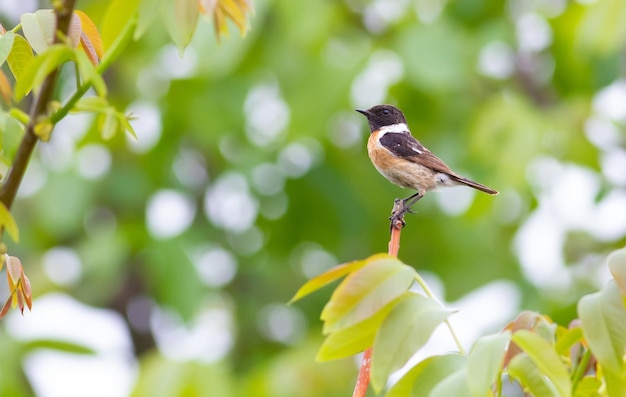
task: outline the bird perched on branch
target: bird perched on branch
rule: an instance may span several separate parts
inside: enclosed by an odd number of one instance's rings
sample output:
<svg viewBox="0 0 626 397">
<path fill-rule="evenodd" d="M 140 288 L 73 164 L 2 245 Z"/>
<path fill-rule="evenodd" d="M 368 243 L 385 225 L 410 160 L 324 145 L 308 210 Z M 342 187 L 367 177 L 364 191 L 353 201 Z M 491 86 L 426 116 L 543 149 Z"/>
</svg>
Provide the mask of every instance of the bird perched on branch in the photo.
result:
<svg viewBox="0 0 626 397">
<path fill-rule="evenodd" d="M 356 110 L 367 117 L 371 133 L 367 145 L 369 157 L 377 170 L 389 181 L 404 188 L 417 190 L 416 193 L 404 199 L 396 206 L 391 218 L 392 224 L 396 220 L 401 220 L 406 212 L 410 212 L 410 208 L 429 191 L 441 187 L 465 185 L 481 191 L 491 195 L 497 195 L 498 191 L 463 177 L 452 171 L 443 161 L 433 154 L 412 136 L 403 113 L 395 107 L 390 105 L 378 105 L 366 110 Z"/>
</svg>

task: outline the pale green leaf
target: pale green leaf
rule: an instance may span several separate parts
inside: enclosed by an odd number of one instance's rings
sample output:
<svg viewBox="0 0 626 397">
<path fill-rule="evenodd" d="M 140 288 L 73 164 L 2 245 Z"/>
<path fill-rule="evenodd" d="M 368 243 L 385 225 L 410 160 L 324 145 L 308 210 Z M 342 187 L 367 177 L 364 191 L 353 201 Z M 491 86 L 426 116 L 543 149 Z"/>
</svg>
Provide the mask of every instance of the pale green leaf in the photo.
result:
<svg viewBox="0 0 626 397">
<path fill-rule="evenodd" d="M 491 388 L 501 370 L 502 365 L 505 354 L 507 345 L 511 337 L 509 332 L 504 332 L 498 334 L 485 336 L 477 340 L 472 347 L 468 357 L 467 366 L 467 372 L 470 394 L 474 397 L 483 397 Z"/>
<path fill-rule="evenodd" d="M 118 112 L 118 118 L 122 132 L 128 132 L 134 139 L 138 139 L 135 131 L 130 122 L 133 118 L 132 115 L 128 115 L 128 116 L 121 112 Z"/>
<path fill-rule="evenodd" d="M 621 373 L 615 373 L 609 370 L 610 371 L 603 371 L 604 379 L 606 383 L 606 387 L 609 397 L 626 397 L 626 374 L 623 370 Z"/>
<path fill-rule="evenodd" d="M 626 296 L 626 248 L 622 248 L 614 251 L 609 255 L 607 260 L 609 269 L 623 296 Z"/>
<path fill-rule="evenodd" d="M 84 97 L 77 101 L 73 108 L 72 107 L 72 112 L 91 112 L 102 113 L 107 111 L 111 107 L 106 99 L 106 98 L 95 96 L 91 97 Z"/>
<path fill-rule="evenodd" d="M 16 34 L 12 49 L 7 58 L 7 62 L 11 71 L 17 82 L 19 82 L 26 69 L 27 66 L 33 61 L 34 57 L 32 50 L 26 39 L 20 35 Z"/>
<path fill-rule="evenodd" d="M 464 367 L 446 377 L 436 385 L 428 396 L 431 397 L 472 397 L 469 387 L 466 367 Z"/>
<path fill-rule="evenodd" d="M 19 146 L 24 133 L 24 126 L 9 114 L 0 111 L 0 148 L 2 152 L 2 156 L 11 164 Z"/>
<path fill-rule="evenodd" d="M 134 20 L 139 4 L 140 0 L 112 0 L 109 5 L 104 15 L 101 26 L 101 37 L 105 52 L 108 52 L 113 43 L 120 37 L 123 30 L 129 21 Z"/>
<path fill-rule="evenodd" d="M 72 49 L 64 45 L 53 45 L 28 64 L 21 77 L 16 83 L 14 95 L 17 103 L 32 89 L 38 90 L 46 77 L 55 69 L 59 68 L 62 64 L 73 58 L 74 53 Z"/>
<path fill-rule="evenodd" d="M 450 354 L 441 356 L 432 356 L 422 361 L 412 368 L 396 383 L 391 387 L 385 395 L 385 397 L 406 397 L 410 396 L 415 397 L 429 396 L 433 388 L 442 380 L 451 374 L 461 369 L 465 362 L 465 357 L 458 354 Z"/>
<path fill-rule="evenodd" d="M 514 334 L 511 339 L 518 346 L 529 356 L 537 367 L 554 385 L 560 396 L 564 397 L 569 395 L 571 388 L 571 381 L 567 369 L 555 351 L 553 346 L 540 336 L 532 332 L 524 330 L 520 330 Z"/>
<path fill-rule="evenodd" d="M 2 66 L 6 60 L 12 49 L 15 38 L 15 33 L 11 31 L 7 31 L 4 35 L 0 36 L 0 66 Z"/>
<path fill-rule="evenodd" d="M 429 339 L 435 328 L 453 312 L 445 309 L 436 301 L 417 294 L 412 293 L 396 304 L 384 321 L 375 339 L 373 350 L 371 370 L 371 382 L 375 391 L 379 392 L 384 386 L 389 375 L 403 366 Z"/>
<path fill-rule="evenodd" d="M 549 397 L 559 397 L 563 395 L 556 389 L 554 384 L 550 382 L 543 372 L 539 369 L 533 360 L 526 353 L 522 353 L 515 356 L 510 362 L 507 369 L 509 376 L 518 380 L 522 386 L 534 396 Z"/>
<path fill-rule="evenodd" d="M 0 228 L 4 228 L 14 241 L 17 242 L 19 241 L 19 232 L 17 224 L 14 219 L 10 212 L 3 203 L 0 202 Z"/>
<path fill-rule="evenodd" d="M 589 53 L 603 55 L 605 56 L 619 51 L 626 43 L 626 25 L 623 20 L 626 20 L 626 2 L 622 0 L 604 0 L 594 2 L 586 8 L 586 12 L 578 30 L 578 42 L 582 49 Z"/>
<path fill-rule="evenodd" d="M 389 312 L 403 296 L 387 305 L 373 316 L 359 323 L 332 333 L 326 337 L 316 357 L 317 361 L 327 361 L 347 357 L 363 351 L 373 346 L 375 336 L 379 329 L 381 324 Z"/>
<path fill-rule="evenodd" d="M 623 359 L 626 343 L 626 311 L 623 300 L 616 282 L 612 280 L 600 291 L 583 297 L 578 304 L 578 313 L 581 321 L 583 332 L 593 354 L 606 369 L 618 374 L 624 370 Z"/>
<path fill-rule="evenodd" d="M 175 2 L 168 2 L 161 8 L 162 16 L 170 36 L 181 52 L 188 44 L 191 40 L 197 24 L 199 15 L 198 4 L 197 0 L 180 0 Z"/>
<path fill-rule="evenodd" d="M 406 292 L 414 280 L 415 270 L 396 259 L 388 258 L 375 260 L 347 276 L 336 289 L 321 314 L 321 319 L 325 321 L 323 332 L 327 333 L 334 332 L 360 322 L 374 315 L 388 303 Z"/>
<path fill-rule="evenodd" d="M 571 347 L 580 342 L 583 338 L 583 332 L 581 327 L 575 327 L 568 330 L 562 335 L 557 339 L 555 346 L 555 351 L 560 355 L 568 355 Z"/>
<path fill-rule="evenodd" d="M 55 16 L 52 10 L 39 10 L 34 13 L 26 13 L 22 14 L 20 19 L 24 35 L 30 44 L 32 48 L 36 53 L 40 54 L 46 50 L 53 43 L 55 34 L 56 24 Z"/>
<path fill-rule="evenodd" d="M 116 112 L 112 107 L 110 110 L 99 115 L 99 121 L 100 131 L 101 135 L 104 140 L 109 140 L 119 132 L 120 126 L 118 118 Z"/>
<path fill-rule="evenodd" d="M 293 298 L 288 302 L 291 304 L 316 291 L 330 283 L 364 266 L 370 262 L 378 258 L 394 258 L 386 254 L 376 254 L 364 260 L 355 261 L 335 266 L 323 273 L 306 282 L 297 292 Z"/>
<path fill-rule="evenodd" d="M 102 77 L 98 72 L 89 58 L 85 52 L 83 51 L 76 50 L 74 55 L 75 59 L 83 84 L 89 83 L 92 85 L 98 96 L 103 97 L 107 96 L 107 88 L 105 83 Z"/>
<path fill-rule="evenodd" d="M 154 22 L 156 18 L 159 14 L 163 6 L 165 0 L 141 0 L 139 7 L 137 25 L 137 27 L 134 33 L 134 40 L 141 38 Z"/>
</svg>

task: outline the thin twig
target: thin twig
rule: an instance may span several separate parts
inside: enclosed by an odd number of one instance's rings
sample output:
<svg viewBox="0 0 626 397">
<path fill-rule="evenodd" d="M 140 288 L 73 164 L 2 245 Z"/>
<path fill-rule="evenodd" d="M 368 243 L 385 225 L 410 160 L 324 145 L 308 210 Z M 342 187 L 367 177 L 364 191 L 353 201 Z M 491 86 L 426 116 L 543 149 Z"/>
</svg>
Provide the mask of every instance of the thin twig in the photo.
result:
<svg viewBox="0 0 626 397">
<path fill-rule="evenodd" d="M 372 349 L 371 347 L 365 350 L 361 360 L 361 365 L 353 393 L 353 397 L 364 397 L 368 388 L 370 379 L 371 358 L 372 354 Z M 391 228 L 391 235 L 388 247 L 388 254 L 392 256 L 397 257 L 399 251 L 401 231 L 405 225 L 404 221 L 402 217 L 395 219 L 397 218 L 392 217 Z M 398 205 L 397 201 L 394 205 L 394 214 Z"/>
<path fill-rule="evenodd" d="M 59 72 L 59 67 L 50 73 L 45 79 L 41 87 L 38 95 L 32 103 L 30 111 L 30 120 L 26 128 L 24 136 L 17 151 L 15 159 L 5 182 L 0 189 L 0 200 L 8 210 L 12 205 L 19 187 L 21 183 L 34 148 L 37 142 L 38 138 L 35 133 L 35 127 L 42 117 L 46 115 L 48 106 L 53 96 Z M 70 23 L 76 0 L 53 1 L 55 10 L 57 30 L 63 34 L 55 36 L 55 44 L 60 42 L 59 36 L 66 37 L 68 33 Z"/>
</svg>

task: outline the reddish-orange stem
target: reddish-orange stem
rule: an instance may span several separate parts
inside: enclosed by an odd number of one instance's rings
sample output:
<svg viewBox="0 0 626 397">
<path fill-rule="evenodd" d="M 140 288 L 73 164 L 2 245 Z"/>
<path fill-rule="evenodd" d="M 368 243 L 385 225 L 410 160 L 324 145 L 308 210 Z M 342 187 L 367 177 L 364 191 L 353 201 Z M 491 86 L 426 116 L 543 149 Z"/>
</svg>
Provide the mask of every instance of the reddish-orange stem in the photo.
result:
<svg viewBox="0 0 626 397">
<path fill-rule="evenodd" d="M 371 347 L 364 351 L 358 376 L 353 395 L 353 397 L 365 397 L 368 386 L 369 384 L 372 349 Z M 401 219 L 397 219 L 392 222 L 391 229 L 391 237 L 388 246 L 388 254 L 392 256 L 397 256 L 399 251 L 401 230 L 404 226 L 404 221 Z"/>
</svg>

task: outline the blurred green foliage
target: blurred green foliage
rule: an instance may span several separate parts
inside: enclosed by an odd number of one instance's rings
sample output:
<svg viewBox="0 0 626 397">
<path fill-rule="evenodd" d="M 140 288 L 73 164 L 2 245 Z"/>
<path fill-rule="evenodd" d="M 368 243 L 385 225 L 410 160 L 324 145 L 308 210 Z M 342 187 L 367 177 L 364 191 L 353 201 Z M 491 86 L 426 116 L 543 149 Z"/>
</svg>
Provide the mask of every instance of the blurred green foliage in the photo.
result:
<svg viewBox="0 0 626 397">
<path fill-rule="evenodd" d="M 312 361 L 321 342 L 319 314 L 327 296 L 315 294 L 289 310 L 286 322 L 272 319 L 273 308 L 286 302 L 306 279 L 332 265 L 387 251 L 389 213 L 395 198 L 411 194 L 387 183 L 370 164 L 366 151 L 367 126 L 353 110 L 386 101 L 404 110 L 414 135 L 458 172 L 502 191 L 498 198 L 477 194 L 467 208 L 449 212 L 433 192 L 421 200 L 403 233 L 399 258 L 419 270 L 435 273 L 443 282 L 446 300 L 455 300 L 493 280 L 511 280 L 521 289 L 524 309 L 538 310 L 564 323 L 575 317 L 575 298 L 596 288 L 582 274 L 558 297 L 523 276 L 513 238 L 541 201 L 541 187 L 528 166 L 544 156 L 591 170 L 603 187 L 596 200 L 625 187 L 607 178 L 602 166 L 603 149 L 589 140 L 588 120 L 600 111 L 594 103 L 600 90 L 623 79 L 626 3 L 620 0 L 600 0 L 590 5 L 568 2 L 381 0 L 308 1 L 258 0 L 247 36 L 215 40 L 210 22 L 202 21 L 182 59 L 158 22 L 128 48 L 105 74 L 110 103 L 139 117 L 133 124 L 145 149 L 130 150 L 129 138 L 118 135 L 105 145 L 111 156 L 110 168 L 96 178 L 86 178 L 84 170 L 99 164 L 78 161 L 83 147 L 103 143 L 95 121 L 75 118 L 54 128 L 52 143 L 40 145 L 13 211 L 20 229 L 20 244 L 7 243 L 9 252 L 21 258 L 37 296 L 60 290 L 87 304 L 116 310 L 128 321 L 139 365 L 136 395 L 346 396 L 351 391 L 357 368 L 351 360 L 319 364 Z M 232 316 L 234 345 L 215 363 L 173 361 L 158 350 L 150 330 L 133 327 L 127 308 L 137 297 L 147 297 L 162 308 L 175 311 L 190 324 L 208 307 L 225 308 Z M 190 201 L 194 214 L 187 228 L 163 237 L 148 228 L 148 208 L 154 195 L 164 189 L 177 191 Z M 626 243 L 626 237 L 601 239 L 586 231 L 567 230 L 564 255 L 568 266 L 602 266 L 601 255 Z M 199 274 L 196 253 L 211 247 L 227 251 L 238 264 L 232 281 L 210 285 Z M 81 279 L 63 286 L 51 280 L 43 265 L 46 251 L 59 246 L 75 250 L 81 262 Z M 0 348 L 3 356 L 2 395 L 30 394 L 26 379 L 4 372 L 27 354 L 1 329 Z M 206 203 L 219 186 L 234 189 L 212 216 L 206 217 Z M 78 7 L 99 23 L 108 2 L 78 1 Z M 624 150 L 624 120 L 608 120 L 619 133 L 619 143 Z M 287 334 L 271 330 L 272 321 Z M 574 255 L 581 244 L 587 253 Z"/>
</svg>

